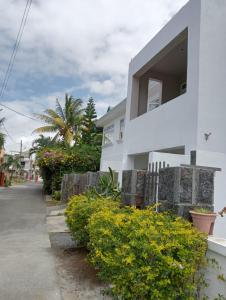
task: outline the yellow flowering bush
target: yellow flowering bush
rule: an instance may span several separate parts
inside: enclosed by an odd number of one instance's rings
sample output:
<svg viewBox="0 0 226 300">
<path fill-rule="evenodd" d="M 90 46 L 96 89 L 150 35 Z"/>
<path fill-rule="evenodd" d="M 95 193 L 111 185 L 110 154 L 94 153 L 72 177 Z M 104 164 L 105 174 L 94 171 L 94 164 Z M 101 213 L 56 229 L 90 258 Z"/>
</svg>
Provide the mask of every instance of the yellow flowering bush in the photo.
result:
<svg viewBox="0 0 226 300">
<path fill-rule="evenodd" d="M 90 217 L 95 213 L 99 211 L 104 208 L 114 209 L 119 207 L 119 203 L 108 198 L 103 198 L 91 199 L 84 195 L 77 195 L 72 197 L 71 198 L 65 212 L 67 224 L 71 232 L 74 239 L 78 242 L 80 246 L 86 246 L 89 239 L 87 229 L 87 225 Z"/>
<path fill-rule="evenodd" d="M 150 208 L 143 210 L 138 210 L 134 208 L 121 209 L 111 209 L 109 205 L 109 208 L 104 208 L 98 212 L 91 214 L 87 228 L 89 236 L 89 250 L 90 248 L 89 260 L 99 271 L 99 275 L 101 279 L 111 284 L 111 293 L 118 299 L 125 299 L 176 300 L 193 300 L 197 299 L 197 291 L 198 271 L 205 261 L 205 255 L 207 247 L 206 236 L 200 233 L 188 222 L 179 217 L 175 217 L 165 213 L 157 213 Z"/>
</svg>

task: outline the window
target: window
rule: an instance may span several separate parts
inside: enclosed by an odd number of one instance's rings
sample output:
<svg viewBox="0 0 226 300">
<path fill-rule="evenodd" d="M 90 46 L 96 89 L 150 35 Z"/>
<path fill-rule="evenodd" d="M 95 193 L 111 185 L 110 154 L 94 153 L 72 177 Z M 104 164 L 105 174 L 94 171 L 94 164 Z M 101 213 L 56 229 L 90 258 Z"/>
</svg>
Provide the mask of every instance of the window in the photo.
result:
<svg viewBox="0 0 226 300">
<path fill-rule="evenodd" d="M 119 137 L 119 141 L 122 141 L 123 139 L 125 124 L 125 123 L 124 119 L 121 119 L 120 122 Z"/>
<path fill-rule="evenodd" d="M 149 79 L 148 88 L 148 105 L 147 110 L 150 111 L 156 108 L 161 105 L 162 97 L 162 82 L 158 80 L 154 79 Z"/>
<path fill-rule="evenodd" d="M 109 126 L 105 128 L 104 127 L 103 136 L 103 145 L 108 145 L 113 144 L 114 132 L 114 125 L 111 125 Z"/>
</svg>

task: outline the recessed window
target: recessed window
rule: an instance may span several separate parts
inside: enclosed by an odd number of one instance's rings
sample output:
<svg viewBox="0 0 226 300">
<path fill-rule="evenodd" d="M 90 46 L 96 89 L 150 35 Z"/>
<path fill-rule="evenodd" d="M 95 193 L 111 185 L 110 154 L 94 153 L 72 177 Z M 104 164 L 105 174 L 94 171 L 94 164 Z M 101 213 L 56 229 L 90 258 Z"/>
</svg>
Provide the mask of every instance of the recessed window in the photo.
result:
<svg viewBox="0 0 226 300">
<path fill-rule="evenodd" d="M 119 140 L 122 141 L 123 140 L 124 132 L 125 124 L 125 120 L 123 119 L 120 120 L 119 136 Z"/>
<path fill-rule="evenodd" d="M 114 126 L 113 124 L 109 126 L 105 128 L 104 127 L 103 136 L 103 145 L 109 145 L 113 144 L 114 134 Z"/>
</svg>

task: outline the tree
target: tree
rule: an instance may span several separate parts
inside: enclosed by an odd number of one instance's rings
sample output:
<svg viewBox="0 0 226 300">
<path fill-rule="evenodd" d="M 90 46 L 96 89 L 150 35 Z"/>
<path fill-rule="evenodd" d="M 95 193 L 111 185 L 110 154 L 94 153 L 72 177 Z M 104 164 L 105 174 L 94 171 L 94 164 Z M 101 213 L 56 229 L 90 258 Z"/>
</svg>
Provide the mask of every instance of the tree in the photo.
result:
<svg viewBox="0 0 226 300">
<path fill-rule="evenodd" d="M 1 151 L 4 146 L 5 142 L 5 135 L 4 134 L 0 132 L 0 149 Z"/>
<path fill-rule="evenodd" d="M 82 143 L 90 145 L 96 142 L 98 134 L 100 133 L 100 130 L 96 127 L 95 122 L 95 118 L 96 120 L 97 116 L 95 108 L 95 104 L 93 98 L 90 98 L 85 109 L 82 126 Z"/>
<path fill-rule="evenodd" d="M 1 151 L 4 146 L 5 142 L 5 133 L 4 135 L 1 131 L 0 134 L 0 149 Z M 0 126 L 2 126 L 5 120 L 4 116 L 3 118 L 0 119 Z M 1 112 L 3 110 L 1 109 L 0 109 Z"/>
<path fill-rule="evenodd" d="M 37 114 L 38 118 L 48 124 L 48 125 L 38 128 L 33 132 L 39 133 L 52 132 L 56 133 L 53 140 L 57 140 L 60 136 L 66 145 L 71 145 L 71 144 L 78 132 L 79 126 L 81 123 L 83 110 L 82 107 L 82 99 L 75 99 L 67 94 L 65 96 L 65 102 L 64 109 L 61 105 L 58 99 L 56 99 L 56 110 L 51 109 L 47 109 L 44 114 Z"/>
<path fill-rule="evenodd" d="M 22 158 L 18 155 L 16 156 L 10 155 L 9 156 L 8 154 L 7 159 L 1 166 L 1 170 L 6 172 L 11 173 L 10 179 L 10 183 L 11 185 L 13 175 L 15 171 L 20 170 L 22 169 L 20 159 Z"/>
<path fill-rule="evenodd" d="M 44 148 L 51 147 L 53 147 L 59 145 L 59 143 L 50 137 L 45 137 L 42 133 L 39 137 L 32 142 L 32 146 L 29 151 L 30 156 L 35 153 L 36 153 Z"/>
</svg>

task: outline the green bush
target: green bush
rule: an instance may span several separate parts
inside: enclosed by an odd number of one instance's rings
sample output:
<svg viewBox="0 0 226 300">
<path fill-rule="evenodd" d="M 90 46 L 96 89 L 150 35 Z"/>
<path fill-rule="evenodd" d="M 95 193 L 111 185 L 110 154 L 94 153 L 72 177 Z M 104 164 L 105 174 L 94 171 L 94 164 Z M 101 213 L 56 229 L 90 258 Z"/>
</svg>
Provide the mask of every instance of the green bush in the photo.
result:
<svg viewBox="0 0 226 300">
<path fill-rule="evenodd" d="M 54 192 L 52 196 L 53 199 L 57 201 L 60 201 L 61 199 L 61 191 L 54 191 Z"/>
<path fill-rule="evenodd" d="M 52 194 L 55 190 L 59 190 L 61 186 L 61 182 L 64 174 L 75 173 L 84 173 L 88 171 L 94 171 L 94 172 L 99 170 L 100 156 L 100 149 L 91 145 L 79 145 L 72 148 L 61 149 L 57 149 L 45 148 L 38 152 L 37 157 L 37 165 L 39 166 L 42 178 L 43 178 L 43 186 L 44 192 L 48 194 Z"/>
<path fill-rule="evenodd" d="M 174 300 L 190 300 L 197 299 L 197 295 L 198 271 L 205 261 L 205 254 L 207 247 L 206 237 L 193 228 L 190 223 L 178 217 L 173 217 L 169 214 L 157 213 L 150 208 L 145 210 L 140 210 L 129 208 L 126 210 L 113 210 L 108 208 L 102 210 L 97 213 L 93 213 L 86 228 L 89 234 L 89 250 L 90 248 L 89 260 L 95 267 L 99 269 L 99 275 L 101 279 L 111 284 L 111 293 L 118 299 L 127 299 Z M 81 212 L 78 217 L 82 215 Z"/>
<path fill-rule="evenodd" d="M 109 167 L 109 172 L 101 176 L 100 177 L 98 183 L 96 187 L 90 187 L 85 193 L 88 198 L 92 198 L 92 199 L 104 197 L 110 198 L 113 200 L 120 200 L 121 192 L 120 188 L 119 187 L 118 179 L 115 172 Z"/>
<path fill-rule="evenodd" d="M 107 198 L 98 198 L 94 200 L 90 199 L 84 195 L 78 195 L 72 197 L 69 202 L 65 213 L 66 217 L 66 221 L 74 239 L 78 242 L 80 246 L 86 246 L 89 240 L 89 237 L 87 231 L 87 225 L 90 217 L 95 213 L 99 211 L 104 208 L 116 208 L 119 206 L 118 202 L 111 200 Z"/>
</svg>

